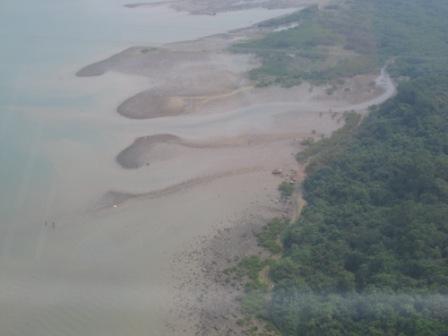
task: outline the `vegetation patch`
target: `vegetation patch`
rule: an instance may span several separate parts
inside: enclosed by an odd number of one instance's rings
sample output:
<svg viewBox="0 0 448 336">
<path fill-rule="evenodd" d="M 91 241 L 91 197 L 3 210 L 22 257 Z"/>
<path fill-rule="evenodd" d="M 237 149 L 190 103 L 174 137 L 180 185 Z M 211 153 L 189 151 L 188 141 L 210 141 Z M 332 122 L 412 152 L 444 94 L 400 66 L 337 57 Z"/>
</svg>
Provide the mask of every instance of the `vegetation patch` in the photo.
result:
<svg viewBox="0 0 448 336">
<path fill-rule="evenodd" d="M 273 254 L 278 254 L 282 252 L 282 247 L 281 243 L 280 236 L 288 226 L 289 222 L 287 219 L 281 218 L 276 218 L 271 220 L 267 225 L 263 227 L 262 231 L 255 236 L 257 236 L 258 244 L 269 251 Z"/>
<path fill-rule="evenodd" d="M 244 335 L 257 336 L 272 336 L 279 335 L 279 330 L 268 318 L 268 307 L 271 296 L 272 283 L 269 277 L 270 268 L 274 261 L 274 257 L 278 256 L 282 249 L 280 236 L 285 230 L 289 222 L 287 219 L 274 218 L 257 235 L 258 244 L 271 252 L 273 256 L 266 258 L 262 258 L 258 256 L 249 256 L 240 260 L 237 265 L 224 271 L 231 282 L 236 281 L 244 285 L 244 294 L 241 298 L 241 308 L 244 316 L 236 322 L 244 331 Z"/>
<path fill-rule="evenodd" d="M 272 262 L 272 259 L 263 259 L 257 256 L 250 256 L 242 259 L 236 266 L 229 269 L 224 272 L 229 276 L 231 276 L 239 282 L 244 284 L 244 294 L 241 298 L 241 308 L 244 316 L 236 322 L 243 330 L 245 335 L 256 336 L 271 336 L 278 335 L 278 331 L 267 318 L 267 309 L 270 298 L 269 281 L 264 275 Z"/>
</svg>

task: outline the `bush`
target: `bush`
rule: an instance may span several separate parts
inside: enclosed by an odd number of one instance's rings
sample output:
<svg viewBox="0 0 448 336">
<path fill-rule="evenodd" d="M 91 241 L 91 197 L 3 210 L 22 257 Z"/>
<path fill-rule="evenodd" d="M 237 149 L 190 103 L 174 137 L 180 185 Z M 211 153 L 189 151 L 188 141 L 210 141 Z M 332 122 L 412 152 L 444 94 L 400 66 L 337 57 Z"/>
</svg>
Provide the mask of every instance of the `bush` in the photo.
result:
<svg viewBox="0 0 448 336">
<path fill-rule="evenodd" d="M 292 196 L 292 195 L 294 191 L 294 184 L 290 182 L 283 181 L 279 186 L 278 188 L 280 192 L 281 196 L 282 199 L 285 200 Z"/>
</svg>

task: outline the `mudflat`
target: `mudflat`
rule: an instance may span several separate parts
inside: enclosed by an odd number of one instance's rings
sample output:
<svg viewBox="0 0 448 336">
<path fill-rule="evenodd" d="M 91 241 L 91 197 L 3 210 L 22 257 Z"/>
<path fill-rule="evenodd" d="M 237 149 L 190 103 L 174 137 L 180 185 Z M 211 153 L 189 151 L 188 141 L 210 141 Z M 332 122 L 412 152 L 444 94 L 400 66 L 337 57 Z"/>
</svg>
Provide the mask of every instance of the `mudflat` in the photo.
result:
<svg viewBox="0 0 448 336">
<path fill-rule="evenodd" d="M 249 80 L 247 73 L 260 63 L 254 56 L 233 54 L 227 48 L 234 42 L 263 34 L 263 28 L 251 27 L 225 34 L 157 47 L 136 46 L 82 69 L 77 74 L 86 80 L 109 73 L 148 79 L 148 87 L 131 95 L 116 108 L 116 127 L 133 127 L 127 135 L 129 142 L 118 148 L 108 167 L 133 176 L 132 183 L 116 183 L 82 215 L 70 216 L 42 227 L 42 248 L 38 257 L 43 262 L 30 273 L 31 266 L 26 261 L 2 262 L 2 289 L 12 304 L 0 314 L 0 323 L 17 334 L 48 335 L 48 330 L 62 335 L 221 335 L 235 330 L 237 317 L 230 313 L 236 308 L 234 300 L 240 289 L 218 285 L 213 275 L 220 271 L 249 246 L 257 251 L 251 234 L 269 218 L 283 215 L 286 210 L 276 189 L 283 178 L 272 174 L 275 169 L 300 177 L 301 168 L 293 156 L 303 148 L 302 142 L 305 138 L 327 136 L 343 124 L 343 112 L 353 110 L 364 113 L 370 105 L 378 104 L 395 94 L 394 85 L 386 72 L 352 78 L 330 96 L 324 87 L 315 87 L 307 83 L 291 88 L 274 87 L 260 88 Z M 231 1 L 225 10 L 221 1 L 180 1 L 169 4 L 180 9 L 188 7 L 194 13 L 217 12 L 239 8 L 238 1 Z M 264 7 L 301 7 L 311 1 L 265 1 Z M 247 1 L 246 8 L 261 6 L 257 1 Z M 130 6 L 129 10 L 139 10 L 140 4 Z"/>
</svg>

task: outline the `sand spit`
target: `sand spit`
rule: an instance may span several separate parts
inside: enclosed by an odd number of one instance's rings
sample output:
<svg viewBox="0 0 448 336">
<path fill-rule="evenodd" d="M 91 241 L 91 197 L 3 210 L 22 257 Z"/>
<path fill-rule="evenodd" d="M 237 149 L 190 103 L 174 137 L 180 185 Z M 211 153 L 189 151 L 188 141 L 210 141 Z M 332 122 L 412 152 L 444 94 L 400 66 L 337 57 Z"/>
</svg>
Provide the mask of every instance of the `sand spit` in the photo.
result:
<svg viewBox="0 0 448 336">
<path fill-rule="evenodd" d="M 207 65 L 211 66 L 215 66 L 225 62 L 221 61 L 217 58 L 211 59 L 213 55 L 205 50 L 198 50 L 194 51 L 184 50 L 177 50 L 165 47 L 161 48 L 147 47 L 131 47 L 105 60 L 95 63 L 84 68 L 77 72 L 77 76 L 83 77 L 98 76 L 103 74 L 108 71 L 116 71 L 131 74 L 160 78 L 164 81 L 168 81 L 179 72 L 177 75 L 181 79 L 183 78 L 181 70 L 190 66 L 199 71 L 198 75 L 209 76 Z M 238 59 L 236 65 L 242 64 Z"/>
<path fill-rule="evenodd" d="M 111 191 L 106 194 L 100 203 L 106 208 L 109 207 L 116 207 L 125 202 L 131 199 L 139 198 L 142 199 L 151 199 L 165 197 L 180 191 L 185 191 L 190 188 L 200 185 L 210 183 L 218 179 L 257 172 L 263 169 L 260 167 L 248 167 L 246 168 L 238 169 L 230 171 L 227 171 L 211 175 L 198 177 L 178 184 L 167 187 L 163 189 L 139 194 L 135 194 L 123 192 Z"/>
<path fill-rule="evenodd" d="M 247 55 L 236 55 L 228 53 L 224 50 L 230 42 L 226 40 L 218 41 L 214 39 L 203 45 L 202 49 L 190 50 L 181 50 L 186 47 L 182 44 L 177 49 L 175 44 L 157 49 L 153 48 L 139 47 L 130 48 L 106 60 L 88 66 L 80 70 L 77 75 L 81 77 L 99 76 L 109 71 L 148 77 L 155 85 L 146 91 L 139 93 L 123 102 L 117 109 L 118 113 L 132 119 L 144 119 L 171 116 L 187 113 L 192 113 L 203 101 L 211 96 L 219 96 L 228 94 L 242 87 L 247 86 L 248 82 L 243 75 L 258 64 L 253 58 Z M 196 41 L 191 44 L 198 44 Z"/>
<path fill-rule="evenodd" d="M 208 88 L 202 89 L 202 92 L 197 88 L 191 86 L 187 89 L 183 89 L 170 85 L 170 88 L 154 89 L 141 92 L 125 101 L 117 107 L 117 112 L 121 115 L 131 119 L 148 119 L 173 116 L 192 113 L 200 110 L 206 108 L 204 105 L 210 102 L 236 95 L 253 87 L 250 86 L 244 87 L 245 81 L 238 80 L 239 83 L 235 83 L 237 78 L 233 74 L 225 73 L 215 83 L 216 87 L 209 86 Z M 178 96 L 174 96 L 174 94 L 184 93 L 188 90 L 190 94 L 196 93 L 201 95 Z M 198 82 L 197 73 L 194 69 L 190 69 L 194 75 L 194 82 Z M 216 75 L 220 75 L 215 71 L 210 71 Z M 181 85 L 178 81 L 177 85 Z"/>
<path fill-rule="evenodd" d="M 144 150 L 149 150 L 155 145 L 159 143 L 173 143 L 178 144 L 182 142 L 180 138 L 176 136 L 168 134 L 160 134 L 151 136 L 143 137 L 136 139 L 133 144 L 128 147 L 118 154 L 116 158 L 117 162 L 124 168 L 131 169 L 135 169 L 147 164 L 149 165 L 149 162 L 147 162 L 141 157 L 140 153 Z"/>
<path fill-rule="evenodd" d="M 303 139 L 306 135 L 296 132 L 289 133 L 285 132 L 280 134 L 270 134 L 244 135 L 236 137 L 216 139 L 211 139 L 206 142 L 188 140 L 169 134 L 160 134 L 151 136 L 147 136 L 136 139 L 133 143 L 118 154 L 116 158 L 117 162 L 122 168 L 129 169 L 137 169 L 145 166 L 149 167 L 152 163 L 157 162 L 161 159 L 159 158 L 157 147 L 161 146 L 163 151 L 169 151 L 170 147 L 183 147 L 193 149 L 201 149 L 205 150 L 214 149 L 230 149 L 240 147 L 254 147 L 262 145 L 266 145 L 275 142 L 294 139 Z"/>
<path fill-rule="evenodd" d="M 125 7 L 132 9 L 136 9 L 142 7 L 153 7 L 168 4 L 178 10 L 191 12 L 191 14 L 206 15 L 216 15 L 217 13 L 224 12 L 250 9 L 255 8 L 277 9 L 290 8 L 294 8 L 312 5 L 317 3 L 323 5 L 329 2 L 328 1 L 322 0 L 318 1 L 308 0 L 229 0 L 225 1 L 219 0 L 175 0 L 173 1 L 147 2 L 134 3 L 126 4 Z"/>
</svg>

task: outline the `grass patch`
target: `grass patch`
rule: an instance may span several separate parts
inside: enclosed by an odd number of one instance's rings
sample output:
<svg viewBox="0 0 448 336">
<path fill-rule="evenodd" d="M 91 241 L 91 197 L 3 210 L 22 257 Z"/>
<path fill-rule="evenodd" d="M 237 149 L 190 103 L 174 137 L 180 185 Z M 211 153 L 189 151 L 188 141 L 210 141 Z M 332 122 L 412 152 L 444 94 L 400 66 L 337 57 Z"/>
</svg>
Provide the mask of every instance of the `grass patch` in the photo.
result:
<svg viewBox="0 0 448 336">
<path fill-rule="evenodd" d="M 262 66 L 251 71 L 250 76 L 260 87 L 274 84 L 288 87 L 301 84 L 304 80 L 319 84 L 324 84 L 342 77 L 351 77 L 355 75 L 369 73 L 377 69 L 380 64 L 374 53 L 370 53 L 373 47 L 365 45 L 371 37 L 367 34 L 355 35 L 351 28 L 353 19 L 338 7 L 329 7 L 320 11 L 315 5 L 304 10 L 280 18 L 267 21 L 259 26 L 266 27 L 277 27 L 288 24 L 298 24 L 293 28 L 269 33 L 262 38 L 236 44 L 231 49 L 236 52 L 256 54 L 262 62 Z"/>
<path fill-rule="evenodd" d="M 326 84 L 339 78 L 350 77 L 361 74 L 371 73 L 379 69 L 389 60 L 394 60 L 389 67 L 390 73 L 395 77 L 413 78 L 448 72 L 448 26 L 445 21 L 448 10 L 448 2 L 440 0 L 410 0 L 352 0 L 338 6 L 328 6 L 319 10 L 316 6 L 259 24 L 260 27 L 275 28 L 296 23 L 294 28 L 268 33 L 262 38 L 237 44 L 231 48 L 236 52 L 253 53 L 263 62 L 260 68 L 251 71 L 250 76 L 259 86 L 278 85 L 287 87 L 301 84 L 304 80 L 317 84 Z"/>
<path fill-rule="evenodd" d="M 250 256 L 242 259 L 235 267 L 231 268 L 226 271 L 227 274 L 234 274 L 236 278 L 244 282 L 245 288 L 245 294 L 242 299 L 241 304 L 243 312 L 249 315 L 258 317 L 265 316 L 265 309 L 267 300 L 268 288 L 267 282 L 263 280 L 260 273 L 269 265 L 270 261 L 268 260 L 263 260 L 257 256 Z"/>
<path fill-rule="evenodd" d="M 246 279 L 249 286 L 256 287 L 262 286 L 259 278 L 259 274 L 264 267 L 267 266 L 267 262 L 259 257 L 257 256 L 250 256 L 242 259 L 236 266 L 231 268 L 226 271 L 227 274 L 233 273 L 237 278 L 242 279 Z"/>
</svg>

